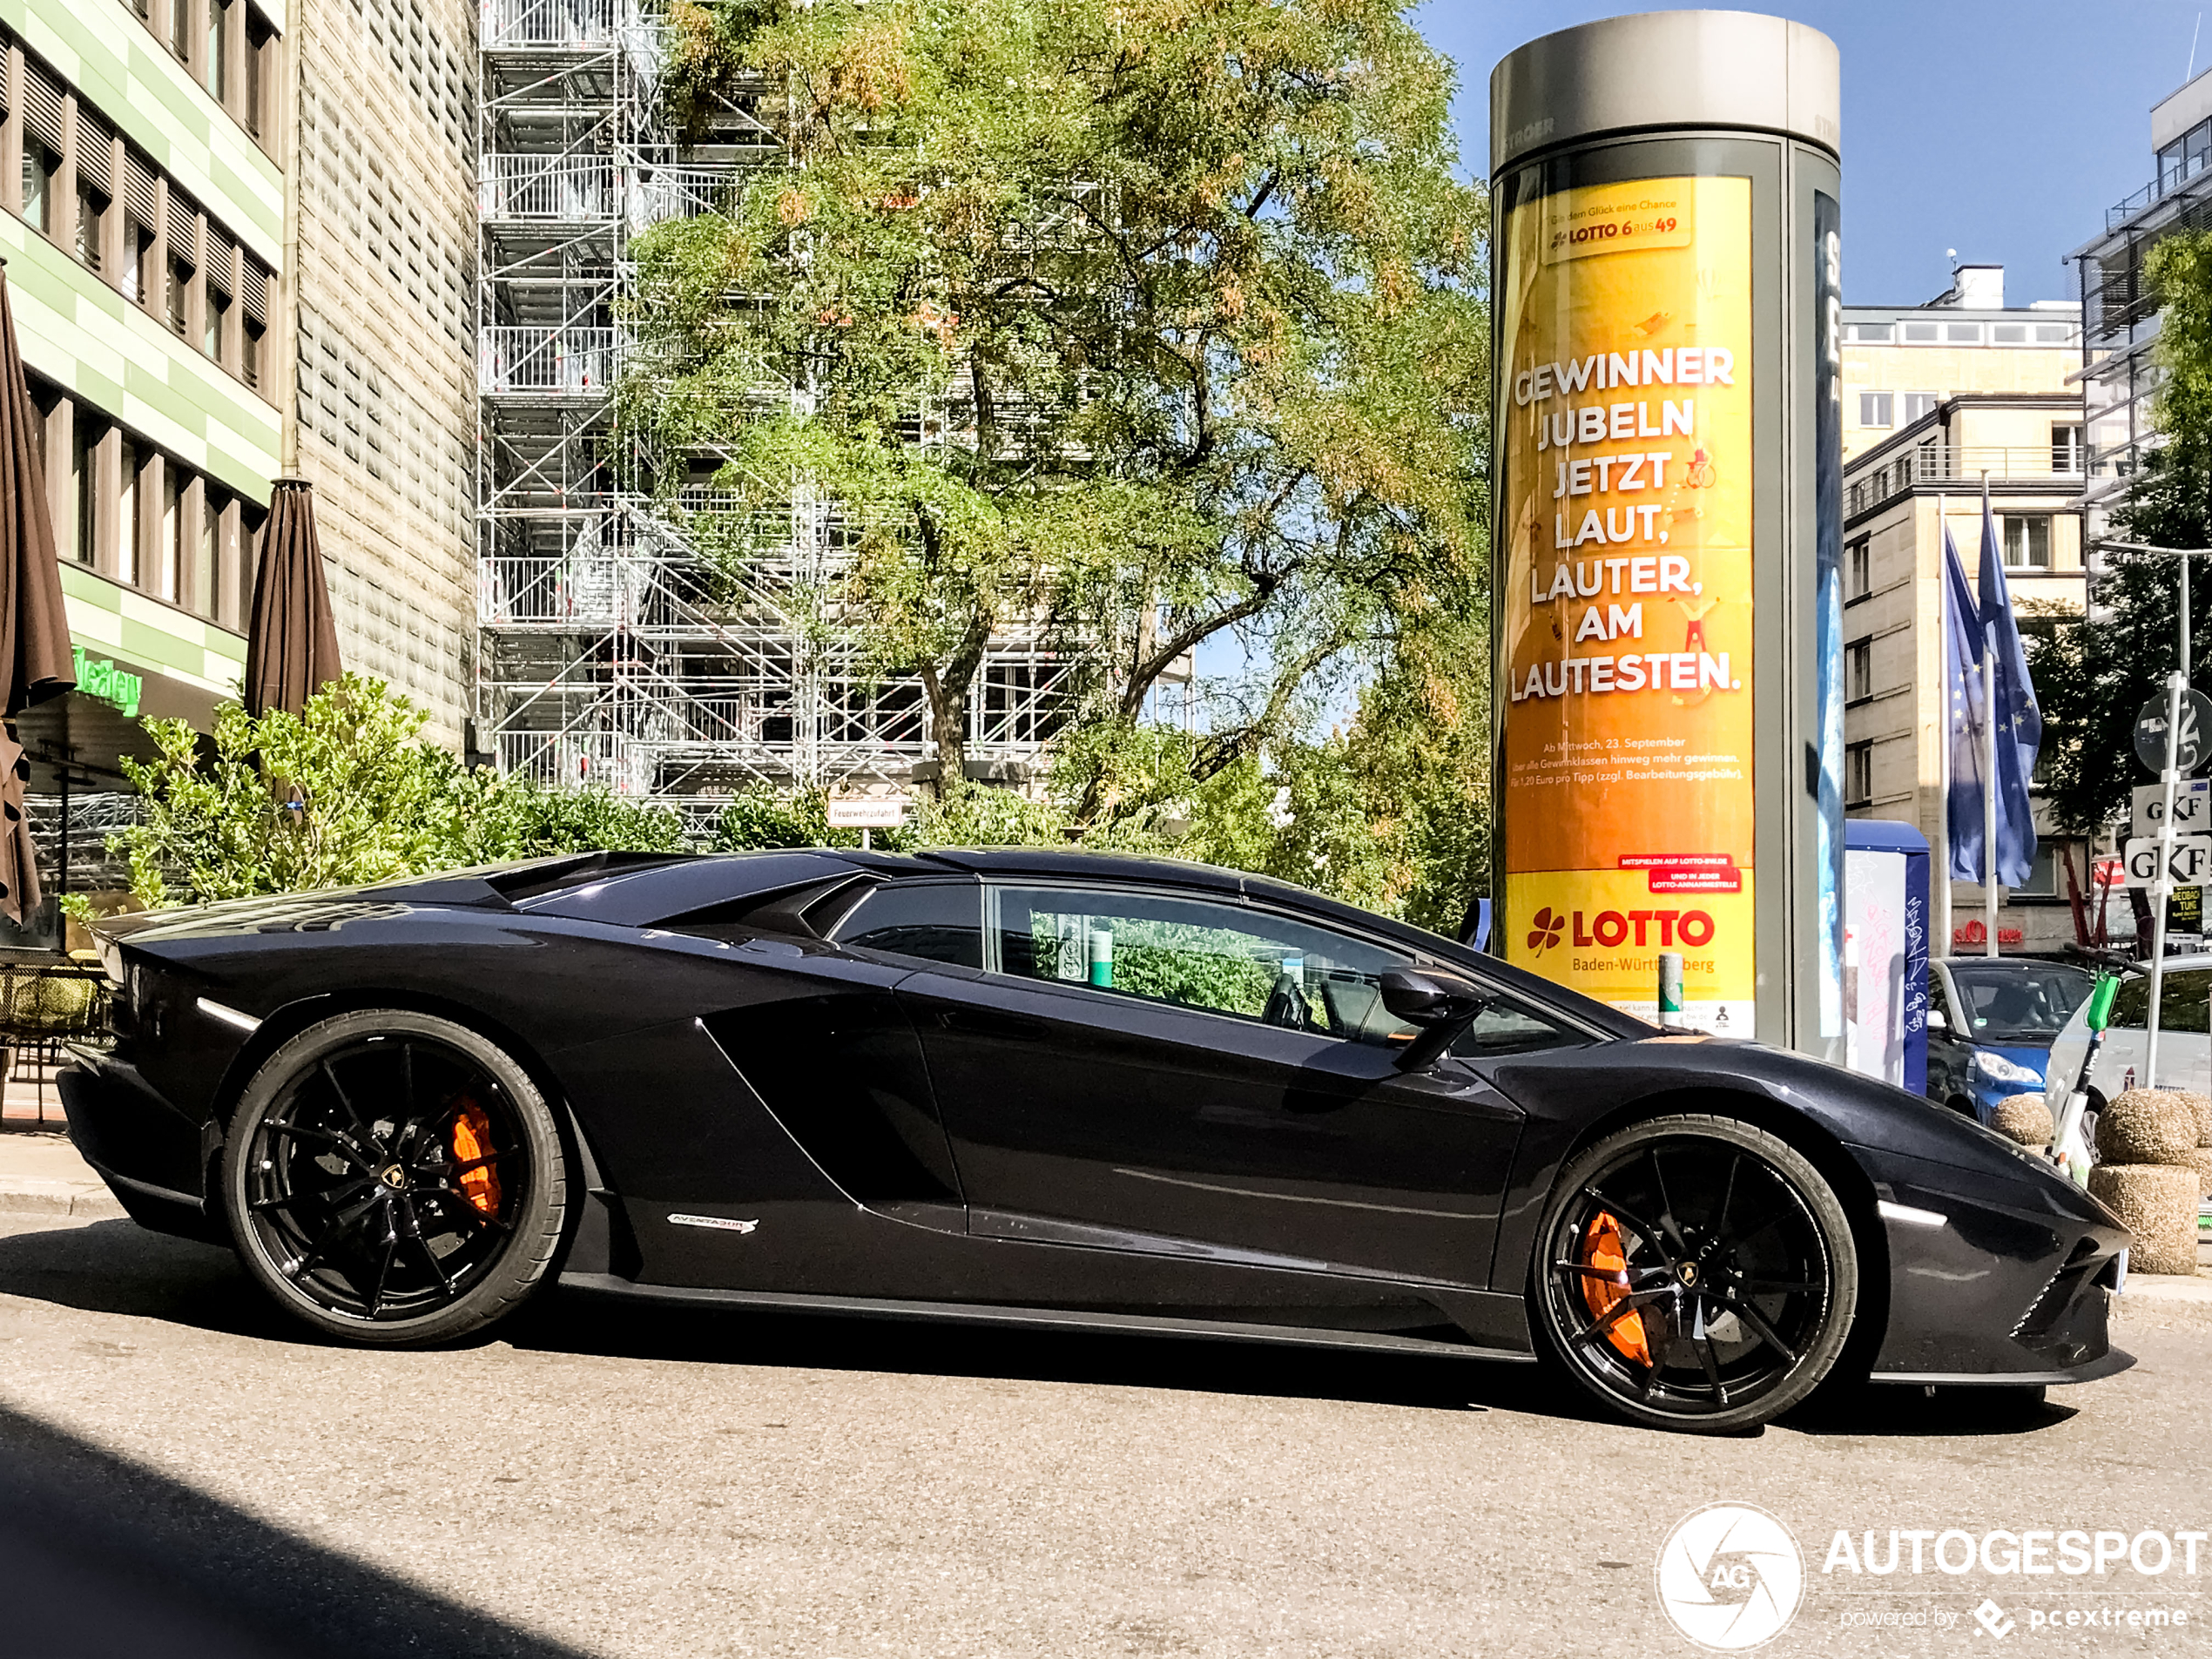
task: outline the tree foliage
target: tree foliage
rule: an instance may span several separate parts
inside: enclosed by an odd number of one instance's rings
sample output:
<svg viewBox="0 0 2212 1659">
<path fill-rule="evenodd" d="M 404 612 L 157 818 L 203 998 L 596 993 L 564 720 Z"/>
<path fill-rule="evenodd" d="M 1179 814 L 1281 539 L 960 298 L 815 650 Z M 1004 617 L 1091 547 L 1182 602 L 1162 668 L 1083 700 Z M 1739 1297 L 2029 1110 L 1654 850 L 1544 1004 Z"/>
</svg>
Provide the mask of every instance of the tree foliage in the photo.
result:
<svg viewBox="0 0 2212 1659">
<path fill-rule="evenodd" d="M 2045 721 L 2045 788 L 2055 821 L 2069 832 L 2091 834 L 2109 826 L 2128 811 L 2132 784 L 2146 779 L 2132 756 L 2132 731 L 2138 710 L 2158 692 L 2178 662 L 2179 577 L 2175 559 L 2118 553 L 2094 590 L 2096 617 L 2048 617 L 2030 644 L 2030 665 Z M 2162 312 L 2156 357 L 2162 377 L 2152 413 L 2158 435 L 2114 518 L 2115 531 L 2126 541 L 2167 548 L 2212 549 L 2212 233 L 2171 235 L 2151 251 L 2145 271 Z M 2192 638 L 2210 644 L 2204 631 L 2212 615 L 2212 562 L 2195 562 L 2191 572 Z M 2192 677 L 2200 690 L 2212 681 L 2198 671 Z M 2205 659 L 2200 644 L 2192 667 Z"/>
<path fill-rule="evenodd" d="M 1071 799 L 1086 824 L 1102 813 L 1115 741 L 1131 740 L 1159 678 L 1194 647 L 1237 630 L 1255 667 L 1244 711 L 1196 759 L 1203 774 L 1285 732 L 1318 673 L 1395 637 L 1404 604 L 1468 603 L 1479 587 L 1488 327 L 1480 283 L 1486 202 L 1456 176 L 1447 115 L 1452 73 L 1386 0 L 681 0 L 666 91 L 686 130 L 702 135 L 763 84 L 788 91 L 794 171 L 764 175 L 720 213 L 663 225 L 637 242 L 639 370 L 624 393 L 624 419 L 663 455 L 718 456 L 718 482 L 752 508 L 779 505 L 799 476 L 840 506 L 857 563 L 831 606 L 880 675 L 914 674 L 930 701 L 942 779 L 957 780 L 977 673 L 995 632 L 1037 629 L 1082 664 L 1076 712 L 1104 736 L 1075 748 L 1097 763 Z M 711 544 L 738 569 L 753 550 L 723 529 Z"/>
<path fill-rule="evenodd" d="M 299 716 L 276 710 L 256 718 L 234 703 L 219 708 L 212 737 L 203 738 L 180 719 L 143 722 L 157 749 L 153 760 L 120 763 L 141 799 L 141 819 L 111 842 L 130 862 L 133 896 L 149 907 L 377 882 L 421 872 L 590 847 L 673 849 L 683 843 L 676 814 L 597 792 L 546 789 L 526 779 L 467 770 L 448 752 L 420 738 L 428 714 L 381 682 L 350 674 L 313 696 Z"/>
</svg>

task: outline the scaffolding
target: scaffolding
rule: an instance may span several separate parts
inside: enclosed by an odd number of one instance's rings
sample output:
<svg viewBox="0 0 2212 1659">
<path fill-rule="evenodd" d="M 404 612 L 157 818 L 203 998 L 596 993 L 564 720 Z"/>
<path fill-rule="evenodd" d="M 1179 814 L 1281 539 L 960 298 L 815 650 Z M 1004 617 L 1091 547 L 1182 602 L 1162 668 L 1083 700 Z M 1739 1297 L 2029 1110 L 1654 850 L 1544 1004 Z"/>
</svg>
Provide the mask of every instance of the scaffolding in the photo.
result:
<svg viewBox="0 0 2212 1659">
<path fill-rule="evenodd" d="M 786 506 L 741 526 L 754 552 L 736 572 L 701 553 L 738 502 L 703 485 L 648 495 L 640 476 L 684 477 L 700 471 L 682 456 L 642 456 L 617 421 L 616 392 L 637 363 L 621 320 L 636 273 L 625 256 L 632 239 L 655 224 L 725 209 L 751 178 L 787 165 L 776 89 L 732 101 L 699 141 L 680 145 L 657 111 L 663 28 L 647 0 L 483 0 L 481 29 L 478 523 L 480 633 L 474 742 L 500 771 L 671 804 L 704 832 L 734 792 L 753 786 L 886 793 L 903 787 L 934 752 L 927 702 L 918 682 L 865 673 L 841 600 L 846 557 L 834 508 L 792 480 Z M 995 637 L 970 703 L 970 772 L 1003 780 L 1029 777 L 1069 691 L 1069 665 L 1034 628 Z M 763 408 L 804 408 L 799 390 L 762 388 Z"/>
</svg>

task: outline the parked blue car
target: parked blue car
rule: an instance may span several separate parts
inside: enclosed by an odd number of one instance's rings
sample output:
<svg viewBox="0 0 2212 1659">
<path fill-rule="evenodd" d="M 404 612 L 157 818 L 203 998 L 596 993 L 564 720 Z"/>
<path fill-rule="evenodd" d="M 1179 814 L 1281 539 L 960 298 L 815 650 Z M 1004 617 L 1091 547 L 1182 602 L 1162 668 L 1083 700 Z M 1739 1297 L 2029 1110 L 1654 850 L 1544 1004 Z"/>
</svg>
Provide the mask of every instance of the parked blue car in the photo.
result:
<svg viewBox="0 0 2212 1659">
<path fill-rule="evenodd" d="M 1996 1103 L 2013 1094 L 2043 1092 L 2051 1045 L 2092 990 L 2094 974 L 2081 966 L 2031 959 L 1974 956 L 1942 958 L 1932 963 L 1926 1093 L 1931 1099 L 1988 1123 Z"/>
</svg>

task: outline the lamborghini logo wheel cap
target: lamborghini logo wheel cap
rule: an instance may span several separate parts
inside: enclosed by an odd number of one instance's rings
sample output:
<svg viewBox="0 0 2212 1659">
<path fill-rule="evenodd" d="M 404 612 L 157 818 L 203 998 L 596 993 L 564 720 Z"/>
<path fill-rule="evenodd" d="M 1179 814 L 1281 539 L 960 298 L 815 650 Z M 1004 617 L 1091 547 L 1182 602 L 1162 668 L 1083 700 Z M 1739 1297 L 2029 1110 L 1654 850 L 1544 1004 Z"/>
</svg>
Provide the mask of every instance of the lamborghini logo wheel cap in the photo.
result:
<svg viewBox="0 0 2212 1659">
<path fill-rule="evenodd" d="M 401 1164 L 394 1163 L 380 1172 L 378 1178 L 386 1187 L 396 1190 L 406 1186 L 406 1174 Z"/>
</svg>

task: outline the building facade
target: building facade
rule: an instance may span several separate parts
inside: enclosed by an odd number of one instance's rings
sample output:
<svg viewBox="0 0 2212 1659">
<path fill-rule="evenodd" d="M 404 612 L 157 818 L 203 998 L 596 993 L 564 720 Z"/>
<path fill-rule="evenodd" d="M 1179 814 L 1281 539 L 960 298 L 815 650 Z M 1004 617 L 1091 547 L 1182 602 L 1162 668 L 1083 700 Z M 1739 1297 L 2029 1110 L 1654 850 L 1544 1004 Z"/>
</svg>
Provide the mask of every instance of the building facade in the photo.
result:
<svg viewBox="0 0 2212 1659">
<path fill-rule="evenodd" d="M 2110 511 L 2118 502 L 2146 445 L 2153 441 L 2151 407 L 2160 374 L 2153 356 L 2160 318 L 2144 268 L 2151 250 L 2168 233 L 2212 228 L 2212 71 L 2207 71 L 2160 102 L 2150 113 L 2154 175 L 2149 183 L 2106 211 L 2102 233 L 2069 255 L 2080 284 L 2083 331 L 2080 368 L 2087 449 L 2083 509 L 2093 546 L 2106 537 Z M 2092 554 L 2092 577 L 2102 568 Z"/>
<path fill-rule="evenodd" d="M 389 682 L 430 712 L 426 735 L 455 750 L 464 745 L 475 634 L 474 491 L 476 406 L 475 374 L 476 7 L 470 0 L 303 0 L 299 8 L 295 200 L 297 438 L 287 463 L 314 484 L 318 523 L 346 666 Z"/>
<path fill-rule="evenodd" d="M 1966 267 L 1951 293 L 1925 307 L 1893 309 L 1848 307 L 1844 310 L 1844 801 L 1847 814 L 1905 821 L 1921 831 L 1939 860 L 1945 858 L 1945 753 L 1948 729 L 1944 685 L 1942 528 L 1946 524 L 1970 581 L 1979 580 L 1985 480 L 2007 584 L 2025 630 L 2042 617 L 2081 610 L 2086 593 L 2080 511 L 2084 462 L 2081 402 L 2069 379 L 2079 362 L 2079 320 L 2071 305 L 2003 306 L 2001 270 Z M 2065 867 L 2070 853 L 2077 883 L 2087 883 L 2085 850 L 2046 834 L 2030 880 L 2001 894 L 1999 936 L 2002 949 L 2055 954 L 2074 938 Z M 1986 941 L 1980 885 L 1952 883 L 1952 950 L 1979 951 Z"/>
<path fill-rule="evenodd" d="M 39 431 L 80 689 L 25 718 L 34 832 L 52 856 L 73 839 L 81 875 L 102 855 L 100 828 L 123 783 L 118 756 L 149 752 L 138 718 L 179 716 L 203 726 L 240 682 L 252 568 L 280 449 L 283 365 L 277 360 L 285 212 L 280 138 L 281 18 L 246 0 L 0 0 L 5 114 L 0 124 L 0 239 Z M 51 914 L 30 932 L 52 936 Z"/>
<path fill-rule="evenodd" d="M 204 730 L 241 685 L 252 584 L 273 480 L 293 473 L 311 481 L 347 665 L 389 680 L 431 711 L 430 736 L 460 746 L 474 630 L 474 11 L 455 0 L 299 0 L 289 39 L 282 0 L 0 0 L 0 244 L 35 407 L 80 687 L 29 713 L 21 725 L 33 763 L 29 809 L 54 889 L 118 886 L 103 842 L 130 814 L 122 758 L 152 754 L 140 719 L 173 716 Z M 44 920 L 0 946 L 51 942 L 51 905 Z"/>
</svg>

